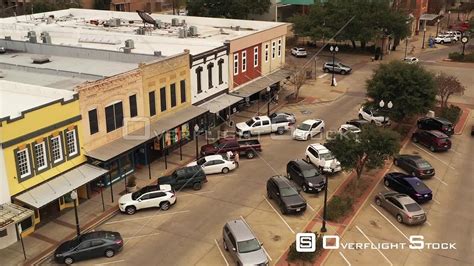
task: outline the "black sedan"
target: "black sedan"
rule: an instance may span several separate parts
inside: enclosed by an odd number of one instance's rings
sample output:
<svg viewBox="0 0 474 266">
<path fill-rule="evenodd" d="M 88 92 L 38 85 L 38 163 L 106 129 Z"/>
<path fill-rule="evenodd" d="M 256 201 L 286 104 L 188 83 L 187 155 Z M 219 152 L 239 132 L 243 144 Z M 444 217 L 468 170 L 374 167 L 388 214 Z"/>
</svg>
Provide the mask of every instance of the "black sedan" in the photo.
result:
<svg viewBox="0 0 474 266">
<path fill-rule="evenodd" d="M 419 178 L 427 178 L 431 177 L 435 175 L 435 170 L 430 163 L 423 159 L 421 156 L 415 155 L 402 154 L 398 156 L 394 159 L 394 164 L 408 173 Z"/>
<path fill-rule="evenodd" d="M 304 192 L 309 193 L 315 193 L 319 192 L 323 190 L 325 186 L 325 176 L 321 174 L 321 172 L 314 165 L 303 160 L 291 160 L 287 165 L 287 172 L 288 178 L 294 181 L 297 185 L 301 186 Z"/>
<path fill-rule="evenodd" d="M 54 258 L 56 262 L 69 265 L 77 261 L 99 257 L 105 256 L 106 257 L 112 257 L 122 249 L 124 243 L 120 233 L 108 231 L 96 231 L 83 234 L 78 237 L 63 243 L 57 248 L 54 254 Z"/>
<path fill-rule="evenodd" d="M 346 124 L 352 125 L 357 127 L 361 129 L 365 126 L 369 124 L 370 124 L 370 122 L 366 120 L 362 119 L 354 119 L 347 121 Z"/>
<path fill-rule="evenodd" d="M 427 187 L 419 178 L 413 176 L 398 172 L 394 172 L 384 175 L 384 185 L 398 192 L 406 194 L 416 201 L 420 203 L 422 202 L 426 202 L 432 199 L 432 190 Z"/>
</svg>

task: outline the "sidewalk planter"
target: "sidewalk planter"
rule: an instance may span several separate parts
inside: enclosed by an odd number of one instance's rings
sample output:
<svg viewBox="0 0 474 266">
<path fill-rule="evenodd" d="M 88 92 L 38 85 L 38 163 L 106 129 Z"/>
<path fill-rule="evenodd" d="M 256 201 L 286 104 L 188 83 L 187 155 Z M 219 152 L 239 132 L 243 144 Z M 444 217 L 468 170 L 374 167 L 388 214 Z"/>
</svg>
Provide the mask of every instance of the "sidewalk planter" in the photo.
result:
<svg viewBox="0 0 474 266">
<path fill-rule="evenodd" d="M 132 175 L 128 178 L 127 183 L 126 189 L 128 193 L 131 193 L 137 191 L 136 178 L 134 175 Z"/>
</svg>

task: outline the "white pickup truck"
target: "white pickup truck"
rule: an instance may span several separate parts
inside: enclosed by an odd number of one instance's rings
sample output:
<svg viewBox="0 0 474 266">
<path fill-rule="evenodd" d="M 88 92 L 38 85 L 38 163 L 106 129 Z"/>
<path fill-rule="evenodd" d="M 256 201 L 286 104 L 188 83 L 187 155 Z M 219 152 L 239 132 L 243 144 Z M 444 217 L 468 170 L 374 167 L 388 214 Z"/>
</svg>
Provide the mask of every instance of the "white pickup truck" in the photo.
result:
<svg viewBox="0 0 474 266">
<path fill-rule="evenodd" d="M 273 120 L 266 116 L 256 116 L 245 122 L 237 123 L 236 126 L 236 134 L 241 137 L 247 138 L 252 135 L 269 134 L 275 132 L 280 135 L 285 133 L 290 128 L 289 123 L 286 119 L 280 119 L 277 117 Z"/>
</svg>

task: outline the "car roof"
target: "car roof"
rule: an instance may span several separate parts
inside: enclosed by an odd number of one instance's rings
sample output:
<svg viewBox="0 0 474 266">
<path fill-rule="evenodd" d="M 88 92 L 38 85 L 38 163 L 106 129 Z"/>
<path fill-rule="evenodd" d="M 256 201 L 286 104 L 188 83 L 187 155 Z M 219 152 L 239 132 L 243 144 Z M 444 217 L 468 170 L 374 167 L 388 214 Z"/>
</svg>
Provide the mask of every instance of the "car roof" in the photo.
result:
<svg viewBox="0 0 474 266">
<path fill-rule="evenodd" d="M 341 127 L 344 128 L 353 128 L 359 130 L 361 129 L 356 126 L 351 124 L 342 124 Z"/>
<path fill-rule="evenodd" d="M 274 181 L 276 185 L 280 188 L 292 187 L 287 178 L 282 176 L 272 176 L 270 179 Z"/>
<path fill-rule="evenodd" d="M 329 152 L 329 150 L 323 145 L 319 143 L 316 143 L 308 145 L 310 146 L 318 151 L 323 152 L 321 151 L 325 151 Z"/>
<path fill-rule="evenodd" d="M 232 234 L 237 242 L 249 240 L 257 238 L 253 235 L 253 234 L 248 225 L 241 219 L 235 219 L 237 220 L 232 220 L 227 222 L 226 224 L 228 228 L 232 233 Z"/>
<path fill-rule="evenodd" d="M 438 138 L 447 138 L 449 137 L 445 134 L 437 130 L 431 130 L 427 131 L 429 132 L 433 135 Z"/>
<path fill-rule="evenodd" d="M 117 234 L 115 232 L 109 231 L 92 231 L 94 232 L 85 233 L 80 235 L 80 240 L 83 241 L 88 240 L 101 238 L 105 238 L 107 233 L 113 234 Z"/>
<path fill-rule="evenodd" d="M 369 121 L 361 119 L 352 119 L 346 122 L 347 123 L 353 123 L 368 124 L 369 122 Z"/>
<path fill-rule="evenodd" d="M 309 119 L 304 121 L 301 123 L 306 124 L 313 124 L 317 122 L 319 122 L 322 120 L 318 119 Z"/>
<path fill-rule="evenodd" d="M 436 117 L 432 118 L 432 119 L 437 121 L 445 125 L 452 125 L 452 123 L 448 120 L 444 118 L 439 117 Z"/>
<path fill-rule="evenodd" d="M 400 194 L 396 195 L 395 194 L 395 198 L 402 204 L 405 205 L 413 203 L 416 203 L 412 198 L 405 194 L 398 193 Z"/>
<path fill-rule="evenodd" d="M 224 159 L 222 155 L 218 154 L 216 155 L 210 155 L 203 157 L 207 160 L 205 161 L 215 160 Z"/>
<path fill-rule="evenodd" d="M 422 157 L 418 155 L 406 154 L 400 154 L 399 157 L 408 158 L 413 160 L 422 159 Z"/>
<path fill-rule="evenodd" d="M 295 159 L 297 160 L 293 160 L 289 162 L 293 162 L 298 165 L 301 169 L 302 170 L 315 169 L 314 165 L 304 160 L 300 159 Z"/>
</svg>

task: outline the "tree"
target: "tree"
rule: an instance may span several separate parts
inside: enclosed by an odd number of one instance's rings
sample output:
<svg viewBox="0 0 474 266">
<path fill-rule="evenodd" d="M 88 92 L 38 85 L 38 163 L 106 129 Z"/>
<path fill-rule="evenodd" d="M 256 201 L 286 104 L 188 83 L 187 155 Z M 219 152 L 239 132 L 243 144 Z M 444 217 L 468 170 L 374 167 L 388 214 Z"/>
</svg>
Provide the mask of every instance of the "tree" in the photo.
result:
<svg viewBox="0 0 474 266">
<path fill-rule="evenodd" d="M 246 19 L 251 14 L 262 14 L 268 11 L 271 4 L 271 0 L 202 0 L 189 0 L 185 3 L 187 8 L 189 16 L 217 17 L 239 19 Z"/>
<path fill-rule="evenodd" d="M 436 76 L 435 81 L 437 91 L 437 95 L 441 98 L 441 108 L 444 108 L 443 109 L 447 107 L 448 100 L 450 96 L 456 93 L 461 94 L 463 94 L 465 90 L 465 87 L 461 84 L 457 78 L 457 77 L 450 75 L 448 75 L 443 72 Z"/>
<path fill-rule="evenodd" d="M 374 73 L 371 79 L 367 81 L 366 87 L 367 89 L 367 95 L 373 99 L 375 103 L 379 103 L 382 99 L 386 102 L 390 101 L 394 104 L 387 115 L 395 121 L 400 121 L 413 115 L 424 114 L 435 105 L 437 92 L 434 80 L 434 75 L 426 70 L 422 66 L 415 64 L 408 64 L 398 61 L 393 61 L 387 64 L 382 64 Z"/>
<path fill-rule="evenodd" d="M 339 134 L 334 138 L 330 139 L 325 145 L 340 162 L 341 166 L 344 170 L 355 170 L 359 181 L 362 173 L 365 168 L 372 169 L 379 168 L 384 165 L 385 161 L 389 159 L 399 152 L 400 148 L 400 135 L 390 129 L 378 127 L 370 124 L 364 127 L 358 137 L 351 133 L 343 134 Z"/>
<path fill-rule="evenodd" d="M 94 9 L 103 10 L 109 10 L 110 8 L 110 4 L 111 0 L 95 0 L 94 3 Z"/>
<path fill-rule="evenodd" d="M 307 73 L 306 75 L 307 68 L 304 67 L 299 69 L 296 67 L 292 67 L 291 70 L 292 73 L 289 79 L 289 82 L 294 85 L 295 91 L 295 96 L 294 94 L 295 99 L 298 99 L 299 91 L 302 86 L 306 83 L 307 77 Z"/>
</svg>

